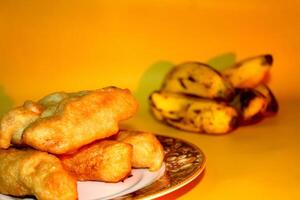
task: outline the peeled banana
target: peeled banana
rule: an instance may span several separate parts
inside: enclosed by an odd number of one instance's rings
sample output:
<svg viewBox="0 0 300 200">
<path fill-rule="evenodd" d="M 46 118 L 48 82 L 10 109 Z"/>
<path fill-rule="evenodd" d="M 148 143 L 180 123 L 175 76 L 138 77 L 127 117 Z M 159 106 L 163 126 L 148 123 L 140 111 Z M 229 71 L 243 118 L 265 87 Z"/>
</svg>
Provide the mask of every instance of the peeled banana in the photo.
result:
<svg viewBox="0 0 300 200">
<path fill-rule="evenodd" d="M 267 76 L 273 63 L 273 59 L 272 55 L 266 54 L 267 55 L 263 55 L 250 58 L 243 60 L 240 62 L 236 63 L 233 67 L 229 68 L 222 72 L 223 75 L 232 83 L 235 88 L 254 88 L 258 86 L 259 84 L 263 83 Z"/>
<path fill-rule="evenodd" d="M 238 126 L 238 114 L 234 108 L 222 102 L 218 102 L 214 100 L 204 99 L 189 96 L 177 93 L 170 92 L 164 91 L 157 91 L 152 93 L 150 97 L 150 101 L 151 109 L 154 115 L 157 119 L 175 127 L 184 130 L 188 131 L 208 133 L 213 134 L 223 134 L 228 132 L 234 129 Z"/>
<path fill-rule="evenodd" d="M 217 99 L 228 100 L 232 98 L 234 93 L 234 89 L 229 81 L 225 79 L 222 75 L 211 67 L 209 65 L 197 62 L 187 62 L 174 67 L 167 75 L 165 79 L 163 84 L 162 89 L 163 90 L 174 92 L 178 92 L 197 96 L 207 98 Z"/>
</svg>

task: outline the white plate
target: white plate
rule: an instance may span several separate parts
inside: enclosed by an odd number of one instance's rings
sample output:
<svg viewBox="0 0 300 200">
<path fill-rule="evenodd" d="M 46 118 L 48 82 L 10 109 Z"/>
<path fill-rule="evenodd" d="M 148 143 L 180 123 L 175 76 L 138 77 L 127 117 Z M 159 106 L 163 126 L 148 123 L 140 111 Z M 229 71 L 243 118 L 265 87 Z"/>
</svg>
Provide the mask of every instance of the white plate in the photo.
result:
<svg viewBox="0 0 300 200">
<path fill-rule="evenodd" d="M 131 174 L 132 176 L 128 178 L 121 182 L 115 183 L 107 183 L 94 181 L 78 182 L 77 183 L 78 194 L 79 200 L 103 200 L 110 199 L 125 195 L 133 192 L 145 187 L 159 179 L 164 173 L 165 169 L 165 164 L 159 170 L 155 172 L 151 172 L 146 169 L 133 169 Z M 35 198 L 17 198 L 4 195 L 0 194 L 0 200 L 32 200 Z"/>
</svg>

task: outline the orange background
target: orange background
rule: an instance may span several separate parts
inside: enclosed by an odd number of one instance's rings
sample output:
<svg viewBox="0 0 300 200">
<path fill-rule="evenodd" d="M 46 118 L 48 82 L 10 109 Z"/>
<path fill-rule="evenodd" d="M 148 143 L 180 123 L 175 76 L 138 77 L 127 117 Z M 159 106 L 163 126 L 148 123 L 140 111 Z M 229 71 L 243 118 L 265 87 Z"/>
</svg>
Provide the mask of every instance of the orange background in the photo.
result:
<svg viewBox="0 0 300 200">
<path fill-rule="evenodd" d="M 225 1 L 215 0 L 206 1 L 200 0 L 104 1 L 90 1 L 26 0 L 22 1 L 12 0 L 1 0 L 0 5 L 0 91 L 3 99 L 0 106 L 20 105 L 25 99 L 37 99 L 48 93 L 61 90 L 70 91 L 99 88 L 109 85 L 129 88 L 134 91 L 138 88 L 139 81 L 149 67 L 162 60 L 177 63 L 189 60 L 206 61 L 217 55 L 233 51 L 239 60 L 247 57 L 265 53 L 272 53 L 275 59 L 270 85 L 280 102 L 281 110 L 277 117 L 266 120 L 255 126 L 242 127 L 230 135 L 215 137 L 183 132 L 165 126 L 156 122 L 146 112 L 129 121 L 130 126 L 184 138 L 198 145 L 209 156 L 206 173 L 196 186 L 188 192 L 180 195 L 180 199 L 255 199 L 296 199 L 300 198 L 299 147 L 300 138 L 297 134 L 300 130 L 297 122 L 300 116 L 300 86 L 299 70 L 300 40 L 300 2 L 283 0 L 247 1 L 229 0 Z"/>
</svg>

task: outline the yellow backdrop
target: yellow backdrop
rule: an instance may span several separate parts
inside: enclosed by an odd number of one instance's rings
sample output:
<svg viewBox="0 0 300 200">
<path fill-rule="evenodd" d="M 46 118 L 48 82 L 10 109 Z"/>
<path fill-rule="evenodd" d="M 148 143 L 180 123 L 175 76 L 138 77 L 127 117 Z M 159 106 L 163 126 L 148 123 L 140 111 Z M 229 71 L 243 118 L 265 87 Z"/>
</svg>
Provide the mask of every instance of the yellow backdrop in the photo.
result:
<svg viewBox="0 0 300 200">
<path fill-rule="evenodd" d="M 198 145 L 208 156 L 207 170 L 201 179 L 189 189 L 168 198 L 193 199 L 298 199 L 300 195 L 299 146 L 300 138 L 297 133 L 300 129 L 297 122 L 300 117 L 300 86 L 299 70 L 300 40 L 300 2 L 283 0 L 249 0 L 245 1 L 231 0 L 224 1 L 218 0 L 174 0 L 114 1 L 22 0 L 0 0 L 0 113 L 14 105 L 18 105 L 27 99 L 36 99 L 53 91 L 73 91 L 99 88 L 109 85 L 129 88 L 135 91 L 142 104 L 141 113 L 129 122 L 130 126 L 139 129 L 149 130 L 186 139 Z M 152 67 L 164 63 L 178 63 L 189 60 L 207 61 L 216 56 L 230 52 L 235 54 L 238 60 L 251 56 L 266 53 L 272 53 L 275 59 L 270 85 L 280 102 L 281 110 L 277 117 L 266 120 L 254 126 L 242 127 L 230 135 L 215 137 L 184 132 L 169 128 L 153 120 L 149 115 L 139 91 L 145 76 L 157 76 L 146 72 Z"/>
</svg>

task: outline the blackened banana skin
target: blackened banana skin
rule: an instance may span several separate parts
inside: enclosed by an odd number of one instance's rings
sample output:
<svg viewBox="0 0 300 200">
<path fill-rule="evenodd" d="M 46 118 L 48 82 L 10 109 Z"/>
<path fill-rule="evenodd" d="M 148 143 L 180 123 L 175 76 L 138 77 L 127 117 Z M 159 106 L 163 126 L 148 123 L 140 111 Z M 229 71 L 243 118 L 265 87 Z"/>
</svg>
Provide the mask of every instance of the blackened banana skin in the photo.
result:
<svg viewBox="0 0 300 200">
<path fill-rule="evenodd" d="M 275 96 L 271 90 L 267 85 L 262 84 L 255 88 L 255 90 L 263 94 L 267 99 L 267 106 L 266 104 L 264 111 L 263 109 L 263 114 L 265 117 L 269 117 L 274 115 L 278 113 L 279 109 L 279 105 L 277 100 Z"/>
<path fill-rule="evenodd" d="M 258 122 L 262 120 L 264 116 L 263 115 L 264 110 L 267 104 L 267 100 L 265 96 L 261 93 L 257 91 L 254 89 L 236 89 L 236 95 L 234 99 L 231 103 L 231 104 L 239 113 L 241 117 L 240 118 L 240 124 L 245 125 L 253 124 Z"/>
</svg>

